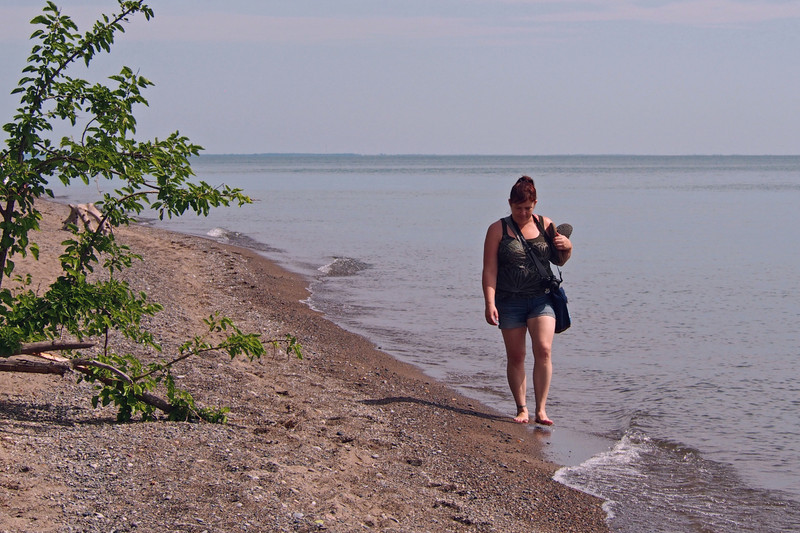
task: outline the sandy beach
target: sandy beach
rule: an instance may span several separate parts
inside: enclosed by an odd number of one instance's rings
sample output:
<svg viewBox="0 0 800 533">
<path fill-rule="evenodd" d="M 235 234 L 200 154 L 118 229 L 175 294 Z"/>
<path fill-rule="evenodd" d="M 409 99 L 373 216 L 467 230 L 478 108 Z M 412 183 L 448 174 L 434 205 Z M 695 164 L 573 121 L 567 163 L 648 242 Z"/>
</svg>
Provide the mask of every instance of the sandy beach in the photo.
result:
<svg viewBox="0 0 800 533">
<path fill-rule="evenodd" d="M 268 339 L 294 334 L 304 346 L 302 361 L 279 352 L 252 363 L 213 353 L 189 360 L 175 370 L 181 386 L 189 390 L 201 405 L 230 407 L 229 424 L 157 422 L 117 424 L 113 408 L 91 408 L 92 385 L 76 383 L 76 377 L 1 373 L 0 382 L 0 532 L 149 531 L 222 532 L 226 531 L 565 532 L 607 531 L 600 501 L 552 481 L 557 465 L 542 460 L 541 441 L 548 435 L 517 424 L 383 353 L 365 339 L 340 328 L 302 303 L 308 294 L 304 280 L 251 251 L 223 245 L 210 240 L 139 226 L 118 229 L 116 236 L 144 258 L 124 275 L 131 285 L 166 307 L 150 324 L 164 348 L 164 354 L 144 354 L 144 359 L 171 357 L 180 343 L 202 330 L 202 319 L 219 310 L 243 329 L 260 333 Z M 41 246 L 40 262 L 17 261 L 19 271 L 31 271 L 37 280 L 55 276 L 60 245 L 69 235 L 60 228 L 69 208 L 46 202 L 41 232 L 33 240 Z"/>
</svg>

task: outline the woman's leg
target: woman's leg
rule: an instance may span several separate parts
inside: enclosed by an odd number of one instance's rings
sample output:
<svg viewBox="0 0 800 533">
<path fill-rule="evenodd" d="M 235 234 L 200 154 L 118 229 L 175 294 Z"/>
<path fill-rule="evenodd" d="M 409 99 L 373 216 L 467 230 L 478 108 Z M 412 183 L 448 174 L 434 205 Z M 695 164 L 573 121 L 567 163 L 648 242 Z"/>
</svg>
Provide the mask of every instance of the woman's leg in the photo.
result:
<svg viewBox="0 0 800 533">
<path fill-rule="evenodd" d="M 534 358 L 533 381 L 536 406 L 535 415 L 535 422 L 547 425 L 552 425 L 552 421 L 546 415 L 546 403 L 552 375 L 552 365 L 551 356 L 555 325 L 555 318 L 550 316 L 538 316 L 528 320 L 528 329 L 530 333 Z"/>
<path fill-rule="evenodd" d="M 519 423 L 526 423 L 530 420 L 526 404 L 526 373 L 525 369 L 526 345 L 526 338 L 527 328 L 523 326 L 518 328 L 508 329 L 501 329 L 507 353 L 507 377 L 509 385 L 517 407 L 517 413 L 514 420 Z"/>
</svg>

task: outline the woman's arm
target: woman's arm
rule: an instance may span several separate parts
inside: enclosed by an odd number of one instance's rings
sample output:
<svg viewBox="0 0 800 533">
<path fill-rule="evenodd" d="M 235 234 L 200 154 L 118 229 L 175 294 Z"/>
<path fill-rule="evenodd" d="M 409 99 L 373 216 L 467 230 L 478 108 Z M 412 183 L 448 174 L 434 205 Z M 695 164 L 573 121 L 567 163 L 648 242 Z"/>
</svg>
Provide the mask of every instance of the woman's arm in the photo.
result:
<svg viewBox="0 0 800 533">
<path fill-rule="evenodd" d="M 485 303 L 485 318 L 487 322 L 492 325 L 498 325 L 498 313 L 495 304 L 495 299 L 498 265 L 497 255 L 500 241 L 502 237 L 501 221 L 497 221 L 488 228 L 484 246 L 482 281 L 482 286 Z"/>
</svg>

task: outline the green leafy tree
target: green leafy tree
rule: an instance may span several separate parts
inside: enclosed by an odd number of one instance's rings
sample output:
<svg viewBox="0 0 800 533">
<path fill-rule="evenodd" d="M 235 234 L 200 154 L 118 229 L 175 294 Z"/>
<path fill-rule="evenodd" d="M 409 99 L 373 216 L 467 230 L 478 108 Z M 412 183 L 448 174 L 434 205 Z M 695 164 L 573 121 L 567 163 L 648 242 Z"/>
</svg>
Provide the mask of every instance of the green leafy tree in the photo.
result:
<svg viewBox="0 0 800 533">
<path fill-rule="evenodd" d="M 37 27 L 30 38 L 35 42 L 18 86 L 11 92 L 20 96 L 20 104 L 12 121 L 2 126 L 7 137 L 0 155 L 0 342 L 0 370 L 75 372 L 98 387 L 94 405 L 115 403 L 119 420 L 128 420 L 139 412 L 147 420 L 159 408 L 172 419 L 201 419 L 224 422 L 225 411 L 197 407 L 190 394 L 177 388 L 170 371 L 174 363 L 207 351 L 220 350 L 234 356 L 262 357 L 267 343 L 301 357 L 300 346 L 294 337 L 263 342 L 258 335 L 241 332 L 228 318 L 213 315 L 206 320 L 207 334 L 188 340 L 170 361 L 143 365 L 134 354 L 116 353 L 108 341 L 113 330 L 138 344 L 162 350 L 152 332 L 142 327 L 142 319 L 163 309 L 132 289 L 117 275 L 141 257 L 115 240 L 113 228 L 129 224 L 145 209 L 154 210 L 160 218 L 179 216 L 190 211 L 204 216 L 214 207 L 245 204 L 251 201 L 241 190 L 224 186 L 216 188 L 193 178 L 190 159 L 202 149 L 177 132 L 162 140 L 137 141 L 134 107 L 148 104 L 141 92 L 153 83 L 125 66 L 106 83 L 92 83 L 69 74 L 79 63 L 88 67 L 97 54 L 109 52 L 116 36 L 133 16 L 153 17 L 153 11 L 142 1 L 118 1 L 119 13 L 101 16 L 89 32 L 80 33 L 75 23 L 50 1 L 31 23 Z M 60 258 L 62 273 L 41 295 L 29 289 L 32 280 L 14 274 L 14 257 L 30 254 L 39 259 L 34 239 L 41 216 L 35 200 L 54 196 L 49 186 L 53 179 L 65 184 L 107 179 L 115 188 L 96 203 L 102 222 L 94 227 L 70 223 L 72 238 L 66 241 Z M 41 365 L 11 361 L 11 356 L 45 350 L 64 350 L 66 363 Z M 100 353 L 89 357 L 80 350 L 101 344 Z M 55 138 L 54 126 L 69 128 L 70 135 Z M 152 393 L 160 385 L 166 392 L 166 400 Z"/>
</svg>

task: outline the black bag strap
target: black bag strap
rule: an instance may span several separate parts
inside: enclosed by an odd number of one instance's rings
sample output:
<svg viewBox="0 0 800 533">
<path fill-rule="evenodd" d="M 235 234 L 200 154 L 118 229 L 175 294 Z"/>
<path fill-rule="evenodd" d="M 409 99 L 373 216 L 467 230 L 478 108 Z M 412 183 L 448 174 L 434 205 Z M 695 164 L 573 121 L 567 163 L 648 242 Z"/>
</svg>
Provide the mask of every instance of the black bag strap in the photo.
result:
<svg viewBox="0 0 800 533">
<path fill-rule="evenodd" d="M 551 237 L 544 227 L 542 221 L 535 215 L 532 216 L 539 230 L 544 236 L 545 240 L 546 240 L 551 251 L 551 255 L 555 251 L 555 247 Z"/>
<path fill-rule="evenodd" d="M 550 280 L 560 283 L 562 279 L 557 279 L 551 274 L 547 270 L 529 244 L 523 236 L 520 229 L 517 224 L 511 216 L 506 218 L 512 227 L 517 238 L 520 242 L 529 258 L 536 266 L 542 279 Z M 540 224 L 537 219 L 537 226 L 543 231 Z M 548 241 L 548 245 L 551 245 L 549 240 L 546 235 L 545 238 Z M 561 276 L 559 268 L 559 277 Z M 535 215 L 533 220 L 536 220 Z"/>
</svg>

